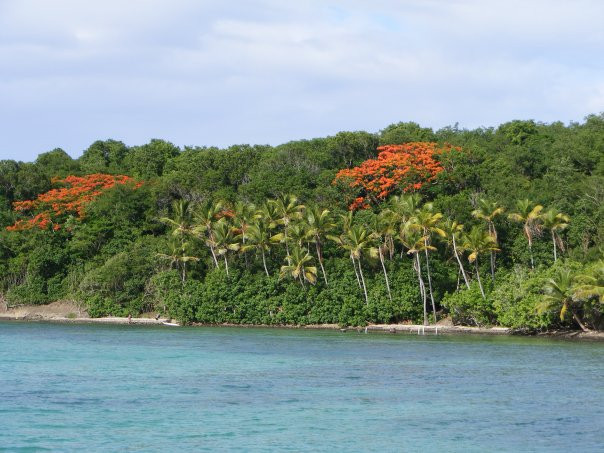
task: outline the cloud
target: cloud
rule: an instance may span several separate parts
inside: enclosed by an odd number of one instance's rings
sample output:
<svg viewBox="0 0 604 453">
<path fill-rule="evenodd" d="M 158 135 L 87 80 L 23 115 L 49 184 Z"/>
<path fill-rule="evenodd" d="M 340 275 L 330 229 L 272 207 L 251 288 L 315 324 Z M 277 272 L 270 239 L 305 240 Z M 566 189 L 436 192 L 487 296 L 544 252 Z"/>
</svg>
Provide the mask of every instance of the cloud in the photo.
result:
<svg viewBox="0 0 604 453">
<path fill-rule="evenodd" d="M 470 0 L 281 2 L 276 0 L 223 2 L 148 0 L 88 2 L 73 0 L 4 0 L 0 5 L 0 116 L 3 139 L 0 158 L 33 159 L 39 153 L 58 146 L 77 156 L 94 140 L 111 137 L 136 145 L 158 136 L 182 145 L 226 145 L 234 143 L 272 143 L 331 134 L 341 130 L 378 130 L 392 122 L 413 120 L 427 126 L 440 127 L 458 122 L 463 127 L 490 126 L 515 118 L 532 118 L 543 121 L 574 120 L 604 110 L 603 69 L 604 32 L 599 23 L 604 14 L 604 3 L 596 1 L 480 1 Z"/>
</svg>

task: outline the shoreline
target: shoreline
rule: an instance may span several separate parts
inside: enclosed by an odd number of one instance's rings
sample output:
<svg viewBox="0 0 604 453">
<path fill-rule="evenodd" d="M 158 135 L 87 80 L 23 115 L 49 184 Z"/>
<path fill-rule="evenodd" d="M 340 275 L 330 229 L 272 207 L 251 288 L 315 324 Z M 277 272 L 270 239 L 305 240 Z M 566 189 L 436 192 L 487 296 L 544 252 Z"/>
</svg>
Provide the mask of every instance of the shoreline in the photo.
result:
<svg viewBox="0 0 604 453">
<path fill-rule="evenodd" d="M 579 331 L 556 331 L 536 333 L 527 333 L 515 331 L 511 328 L 501 327 L 480 327 L 445 325 L 430 325 L 426 326 L 410 324 L 372 324 L 362 327 L 342 327 L 336 324 L 284 325 L 266 325 L 234 324 L 230 323 L 214 324 L 194 323 L 189 327 L 218 327 L 241 328 L 274 328 L 312 330 L 328 330 L 345 332 L 352 331 L 362 333 L 393 334 L 424 335 L 481 335 L 504 336 L 542 337 L 581 340 L 604 341 L 604 332 L 598 331 L 585 332 Z M 131 318 L 123 317 L 111 317 L 91 318 L 86 316 L 71 317 L 56 315 L 48 315 L 37 313 L 27 313 L 23 314 L 13 313 L 9 310 L 0 314 L 0 321 L 31 322 L 66 324 L 91 324 L 116 325 L 182 327 L 179 323 L 164 317 L 159 319 L 142 317 Z"/>
</svg>

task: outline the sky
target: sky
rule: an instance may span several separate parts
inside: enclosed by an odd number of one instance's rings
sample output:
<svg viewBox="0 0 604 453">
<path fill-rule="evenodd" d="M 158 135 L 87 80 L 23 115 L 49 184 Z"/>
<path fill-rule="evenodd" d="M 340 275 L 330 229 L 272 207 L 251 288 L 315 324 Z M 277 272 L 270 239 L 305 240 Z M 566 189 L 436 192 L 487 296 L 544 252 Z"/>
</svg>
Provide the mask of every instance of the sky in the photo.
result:
<svg viewBox="0 0 604 453">
<path fill-rule="evenodd" d="M 243 143 L 273 145 L 293 140 L 331 135 L 343 130 L 379 131 L 394 122 L 411 121 L 436 129 L 458 123 L 460 128 L 492 127 L 514 119 L 533 119 L 541 122 L 582 121 L 585 115 L 604 112 L 604 1 L 562 0 L 374 0 L 370 1 L 196 0 L 0 0 L 0 159 L 31 161 L 40 153 L 60 147 L 76 158 L 95 140 L 112 138 L 136 146 L 155 138 L 166 139 L 179 146 L 224 146 Z"/>
</svg>

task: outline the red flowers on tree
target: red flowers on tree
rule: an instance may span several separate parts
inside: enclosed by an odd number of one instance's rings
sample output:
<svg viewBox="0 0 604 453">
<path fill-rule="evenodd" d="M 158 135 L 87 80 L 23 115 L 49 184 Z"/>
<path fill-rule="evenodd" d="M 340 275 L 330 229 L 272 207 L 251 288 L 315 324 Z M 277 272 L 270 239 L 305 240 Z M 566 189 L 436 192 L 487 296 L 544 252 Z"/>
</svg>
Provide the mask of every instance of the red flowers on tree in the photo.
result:
<svg viewBox="0 0 604 453">
<path fill-rule="evenodd" d="M 376 203 L 384 199 L 397 189 L 407 192 L 420 190 L 424 184 L 433 180 L 443 169 L 439 159 L 442 154 L 461 149 L 450 145 L 439 145 L 433 142 L 413 142 L 399 145 L 386 145 L 377 148 L 379 152 L 377 158 L 364 161 L 360 166 L 349 169 L 339 170 L 333 183 L 342 182 L 353 188 L 358 188 L 360 193 L 349 206 L 351 210 L 368 208 L 370 203 Z"/>
<path fill-rule="evenodd" d="M 123 185 L 132 183 L 134 188 L 140 187 L 143 183 L 134 181 L 131 177 L 123 175 L 92 174 L 84 176 L 68 176 L 64 179 L 53 179 L 51 183 L 63 186 L 39 195 L 35 200 L 18 201 L 13 203 L 14 211 L 19 212 L 31 212 L 35 215 L 27 220 L 20 220 L 6 229 L 10 231 L 19 231 L 34 228 L 47 229 L 51 227 L 55 231 L 61 228 L 59 221 L 66 215 L 76 215 L 79 219 L 83 218 L 85 206 L 106 191 L 118 184 Z"/>
</svg>

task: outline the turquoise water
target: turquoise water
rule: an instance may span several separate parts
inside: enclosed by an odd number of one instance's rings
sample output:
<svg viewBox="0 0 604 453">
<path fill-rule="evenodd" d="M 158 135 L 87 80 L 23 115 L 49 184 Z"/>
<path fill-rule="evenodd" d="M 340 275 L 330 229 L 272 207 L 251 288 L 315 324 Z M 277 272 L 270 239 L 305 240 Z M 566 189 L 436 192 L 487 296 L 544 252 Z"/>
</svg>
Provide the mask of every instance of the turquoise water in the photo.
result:
<svg viewBox="0 0 604 453">
<path fill-rule="evenodd" d="M 73 325 L 0 322 L 0 446 L 8 450 L 99 451 L 403 451 L 416 452 L 439 451 L 604 451 L 604 344 L 525 338 L 389 335 L 270 329 L 191 328 Z"/>
</svg>

